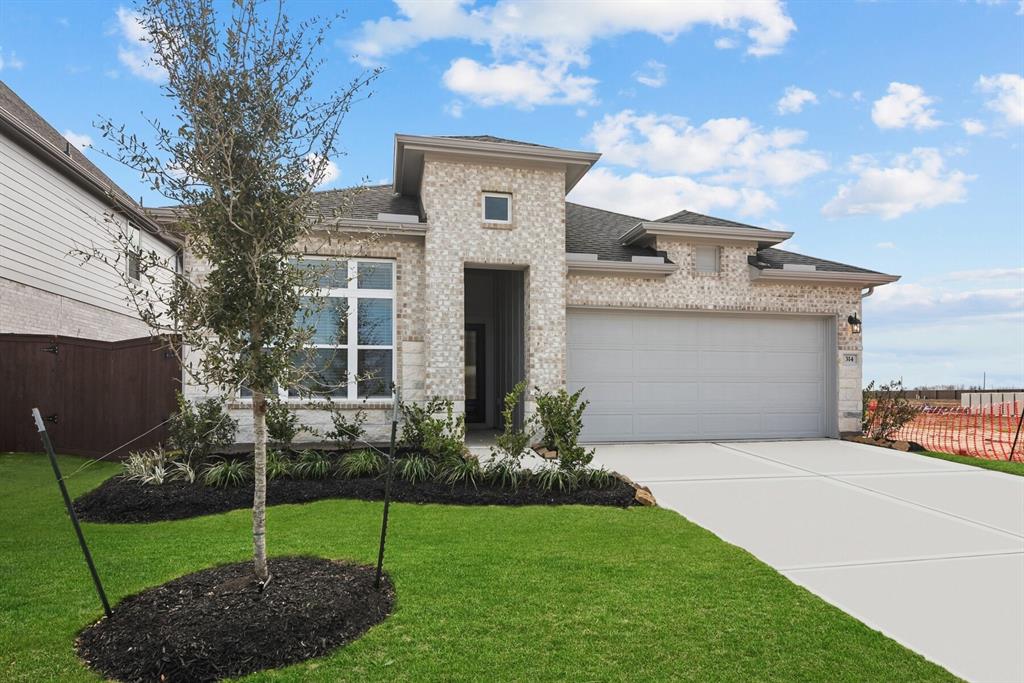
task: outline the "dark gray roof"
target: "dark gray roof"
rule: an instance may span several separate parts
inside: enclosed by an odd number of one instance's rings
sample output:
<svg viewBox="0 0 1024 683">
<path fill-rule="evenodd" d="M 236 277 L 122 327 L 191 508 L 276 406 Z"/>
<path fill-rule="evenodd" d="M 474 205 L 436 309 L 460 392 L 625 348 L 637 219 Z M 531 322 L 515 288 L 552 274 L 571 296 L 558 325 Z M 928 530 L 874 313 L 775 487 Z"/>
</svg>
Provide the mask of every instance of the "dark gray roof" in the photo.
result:
<svg viewBox="0 0 1024 683">
<path fill-rule="evenodd" d="M 571 253 L 597 253 L 600 260 L 630 261 L 632 256 L 653 256 L 658 253 L 652 248 L 622 245 L 620 239 L 626 232 L 645 219 L 566 202 L 566 252 Z"/>
<path fill-rule="evenodd" d="M 749 228 L 761 230 L 766 230 L 765 228 L 714 217 L 687 210 L 683 210 L 674 214 L 659 219 L 655 222 L 718 227 L 730 227 Z"/>
<path fill-rule="evenodd" d="M 391 184 L 389 184 L 314 192 L 313 197 L 315 205 L 328 217 L 337 217 L 376 220 L 379 213 L 414 215 L 420 215 L 418 198 L 412 196 L 394 194 Z"/>
<path fill-rule="evenodd" d="M 756 255 L 749 257 L 751 265 L 763 269 L 781 269 L 786 264 L 813 265 L 819 271 L 876 274 L 881 274 L 877 272 L 841 263 L 808 256 L 775 248 L 765 248 L 759 250 Z"/>
<path fill-rule="evenodd" d="M 91 176 L 125 201 L 137 206 L 136 202 L 90 160 L 74 145 L 70 144 L 68 140 L 23 100 L 4 82 L 0 80 L 0 107 L 40 138 L 58 151 L 67 155 L 77 168 L 78 172 Z"/>
<path fill-rule="evenodd" d="M 455 139 L 484 142 L 511 144 L 533 147 L 538 147 L 552 149 L 556 149 L 546 145 L 515 140 L 488 135 L 452 135 L 448 136 L 437 136 L 448 139 Z"/>
</svg>

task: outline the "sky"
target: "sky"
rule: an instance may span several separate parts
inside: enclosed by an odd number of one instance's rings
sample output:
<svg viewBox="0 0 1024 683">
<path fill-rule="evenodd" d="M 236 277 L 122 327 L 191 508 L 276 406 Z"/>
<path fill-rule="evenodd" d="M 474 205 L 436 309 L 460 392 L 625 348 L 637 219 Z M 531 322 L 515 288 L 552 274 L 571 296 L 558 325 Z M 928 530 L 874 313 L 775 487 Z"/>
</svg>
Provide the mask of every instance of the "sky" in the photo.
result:
<svg viewBox="0 0 1024 683">
<path fill-rule="evenodd" d="M 685 208 L 797 234 L 781 248 L 903 276 L 898 283 L 878 288 L 864 303 L 864 381 L 902 378 L 907 385 L 1024 386 L 1024 1 L 852 2 L 583 2 L 309 2 L 288 0 L 285 10 L 296 19 L 343 14 L 324 45 L 318 88 L 338 87 L 369 67 L 385 67 L 370 96 L 357 102 L 345 122 L 342 143 L 325 188 L 392 180 L 393 134 L 487 134 L 604 154 L 602 159 L 571 193 L 569 200 L 653 219 Z M 0 78 L 129 192 L 151 207 L 165 202 L 134 175 L 87 146 L 105 146 L 93 124 L 106 116 L 145 136 L 145 116 L 165 119 L 170 109 L 159 88 L 163 73 L 151 63 L 130 3 L 0 0 Z"/>
</svg>

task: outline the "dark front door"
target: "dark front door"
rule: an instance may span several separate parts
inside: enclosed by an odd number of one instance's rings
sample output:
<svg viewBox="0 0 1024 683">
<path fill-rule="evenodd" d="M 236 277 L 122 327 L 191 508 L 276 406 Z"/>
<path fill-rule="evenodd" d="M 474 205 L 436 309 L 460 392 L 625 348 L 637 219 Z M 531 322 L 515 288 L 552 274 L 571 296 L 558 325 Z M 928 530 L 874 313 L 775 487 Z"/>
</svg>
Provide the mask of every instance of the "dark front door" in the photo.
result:
<svg viewBox="0 0 1024 683">
<path fill-rule="evenodd" d="M 465 329 L 465 404 L 466 422 L 470 424 L 486 422 L 485 379 L 486 370 L 485 365 L 485 327 L 481 324 L 466 324 Z"/>
</svg>

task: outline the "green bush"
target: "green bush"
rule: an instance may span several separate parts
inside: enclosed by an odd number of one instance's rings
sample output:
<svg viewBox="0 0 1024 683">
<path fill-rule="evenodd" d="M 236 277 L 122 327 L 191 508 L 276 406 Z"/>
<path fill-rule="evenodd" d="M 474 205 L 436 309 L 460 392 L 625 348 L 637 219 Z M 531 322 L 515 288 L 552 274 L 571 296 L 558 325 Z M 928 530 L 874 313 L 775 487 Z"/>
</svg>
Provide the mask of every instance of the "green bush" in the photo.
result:
<svg viewBox="0 0 1024 683">
<path fill-rule="evenodd" d="M 411 454 L 407 456 L 399 459 L 395 463 L 397 473 L 400 478 L 411 483 L 415 483 L 430 480 L 435 476 L 436 470 L 436 465 L 434 461 L 425 456 L 418 454 Z"/>
<path fill-rule="evenodd" d="M 351 452 L 345 455 L 341 462 L 339 469 L 340 474 L 346 478 L 356 478 L 370 476 L 376 476 L 380 474 L 383 466 L 382 458 L 374 452 L 370 450 L 361 450 Z"/>
<path fill-rule="evenodd" d="M 171 479 L 179 481 L 183 481 L 191 484 L 196 482 L 198 474 L 195 468 L 185 461 L 171 461 L 170 466 L 170 471 Z"/>
<path fill-rule="evenodd" d="M 253 475 L 252 467 L 249 463 L 242 460 L 219 458 L 217 461 L 207 466 L 203 472 L 202 479 L 203 483 L 208 486 L 222 488 L 239 486 L 251 480 Z"/>
<path fill-rule="evenodd" d="M 534 475 L 533 479 L 537 487 L 546 492 L 556 491 L 568 493 L 572 491 L 579 485 L 580 475 L 577 471 L 568 470 L 564 469 L 557 465 L 551 464 L 540 468 Z"/>
<path fill-rule="evenodd" d="M 914 420 L 921 410 L 903 396 L 904 388 L 901 378 L 881 385 L 876 390 L 874 381 L 868 384 L 863 393 L 863 404 L 864 416 L 862 428 L 865 434 L 875 439 L 888 439 L 897 431 Z"/>
<path fill-rule="evenodd" d="M 221 398 L 212 398 L 196 401 L 189 401 L 178 391 L 177 396 L 177 410 L 168 423 L 169 443 L 172 447 L 181 451 L 186 462 L 194 468 L 205 461 L 214 450 L 233 444 L 237 430 L 237 422 L 229 417 L 225 409 L 225 400 Z"/>
<path fill-rule="evenodd" d="M 493 460 L 506 461 L 509 466 L 518 469 L 523 456 L 529 447 L 537 422 L 536 415 L 525 419 L 522 427 L 515 427 L 515 413 L 520 400 L 526 389 L 526 380 L 517 383 L 513 388 L 504 398 L 502 414 L 504 427 L 502 433 L 497 436 L 495 445 L 490 448 Z"/>
<path fill-rule="evenodd" d="M 616 478 L 609 470 L 603 468 L 587 468 L 580 471 L 577 480 L 578 485 L 583 488 L 596 489 L 603 489 L 611 487 L 616 482 Z"/>
<path fill-rule="evenodd" d="M 321 451 L 308 449 L 301 452 L 297 462 L 294 465 L 294 470 L 295 476 L 304 479 L 316 480 L 328 478 L 334 474 L 336 469 L 334 460 L 329 456 Z"/>
<path fill-rule="evenodd" d="M 173 475 L 172 469 L 173 463 L 168 459 L 165 450 L 159 448 L 130 452 L 127 459 L 122 464 L 122 475 L 125 479 L 139 482 L 145 485 L 160 485 L 172 479 Z"/>
<path fill-rule="evenodd" d="M 298 435 L 303 429 L 300 425 L 297 413 L 291 409 L 287 403 L 276 398 L 268 398 L 266 404 L 266 422 L 268 442 L 280 446 L 290 446 Z"/>
<path fill-rule="evenodd" d="M 571 394 L 564 389 L 560 389 L 556 392 L 542 392 L 535 387 L 535 397 L 537 412 L 543 432 L 541 444 L 549 450 L 557 450 L 559 439 L 563 444 L 571 445 L 576 443 L 583 427 L 582 416 L 590 401 L 581 401 L 583 389 Z"/>
<path fill-rule="evenodd" d="M 531 479 L 532 475 L 531 471 L 520 467 L 517 463 L 504 459 L 494 459 L 483 468 L 483 479 L 496 486 L 513 490 L 517 490 Z"/>
<path fill-rule="evenodd" d="M 352 446 L 357 441 L 361 441 L 365 431 L 363 426 L 367 418 L 366 412 L 360 409 L 349 419 L 345 413 L 332 407 L 332 421 L 333 429 L 326 434 L 327 438 L 335 441 L 342 445 Z"/>
<path fill-rule="evenodd" d="M 424 454 L 439 462 L 462 456 L 465 451 L 465 420 L 463 415 L 455 416 L 453 401 L 434 397 L 422 405 L 404 402 L 400 405 L 403 414 L 402 443 L 410 450 Z"/>
<path fill-rule="evenodd" d="M 476 456 L 460 454 L 449 458 L 442 463 L 438 476 L 441 481 L 453 487 L 460 484 L 464 486 L 472 486 L 475 490 L 479 481 L 483 479 L 483 471 Z"/>
<path fill-rule="evenodd" d="M 274 449 L 269 449 L 267 455 L 267 462 L 266 466 L 267 480 L 270 481 L 281 478 L 288 478 L 294 476 L 295 464 L 288 456 L 285 452 Z"/>
</svg>

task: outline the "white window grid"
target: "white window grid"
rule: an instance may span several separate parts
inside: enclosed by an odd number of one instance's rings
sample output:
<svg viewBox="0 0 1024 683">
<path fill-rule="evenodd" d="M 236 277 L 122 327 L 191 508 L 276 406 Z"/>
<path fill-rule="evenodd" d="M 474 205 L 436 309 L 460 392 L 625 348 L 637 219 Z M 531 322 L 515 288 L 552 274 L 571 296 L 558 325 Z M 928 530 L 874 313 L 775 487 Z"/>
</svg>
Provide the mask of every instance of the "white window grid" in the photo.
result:
<svg viewBox="0 0 1024 683">
<path fill-rule="evenodd" d="M 394 397 L 358 397 L 358 355 L 360 350 L 391 350 L 391 376 L 393 382 L 397 372 L 397 355 L 395 342 L 397 337 L 397 314 L 394 302 L 394 295 L 396 280 L 396 262 L 389 259 L 304 256 L 300 260 L 322 264 L 330 262 L 347 262 L 346 286 L 317 289 L 315 295 L 319 297 L 346 300 L 346 344 L 310 344 L 305 348 L 318 349 L 335 349 L 346 352 L 347 396 L 330 396 L 331 400 L 366 403 L 389 403 Z M 392 299 L 391 328 L 391 345 L 358 344 L 358 303 L 360 299 Z M 361 289 L 358 285 L 358 263 L 387 263 L 392 265 L 390 289 Z M 278 388 L 278 398 L 293 403 L 307 402 L 309 398 L 298 396 L 289 396 L 288 388 Z M 239 397 L 243 400 L 251 400 L 251 397 Z"/>
</svg>

